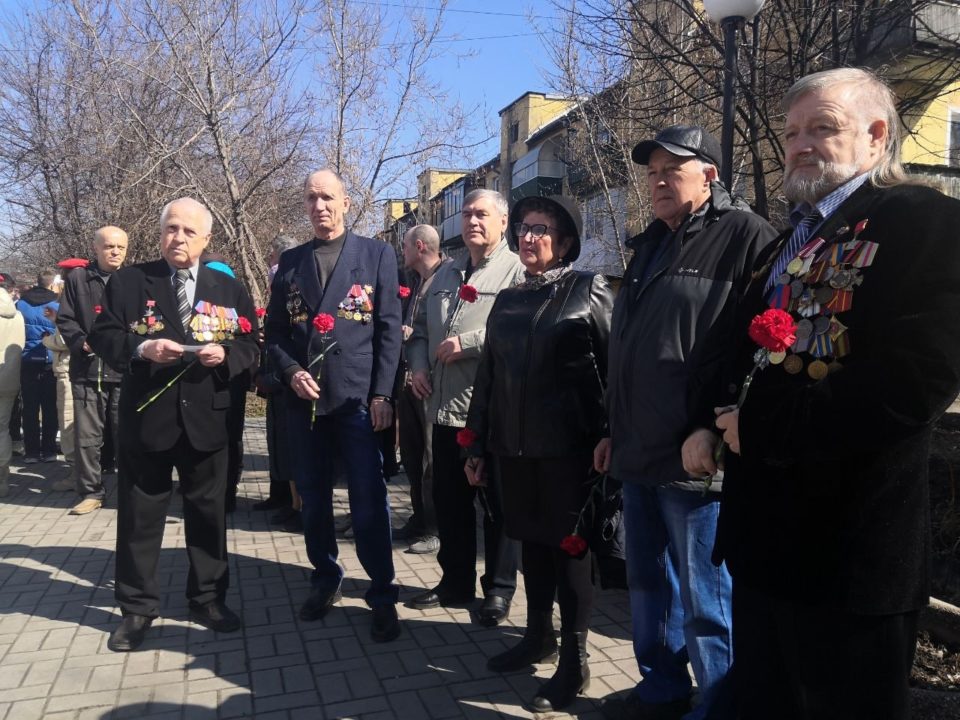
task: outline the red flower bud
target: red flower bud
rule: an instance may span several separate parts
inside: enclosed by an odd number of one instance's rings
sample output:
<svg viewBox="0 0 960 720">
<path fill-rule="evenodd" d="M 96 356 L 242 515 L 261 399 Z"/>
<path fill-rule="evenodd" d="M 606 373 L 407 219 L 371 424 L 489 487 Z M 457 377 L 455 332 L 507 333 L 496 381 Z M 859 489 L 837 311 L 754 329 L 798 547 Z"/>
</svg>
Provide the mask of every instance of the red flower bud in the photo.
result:
<svg viewBox="0 0 960 720">
<path fill-rule="evenodd" d="M 102 305 L 95 305 L 93 309 L 95 313 L 95 314 L 99 315 L 102 311 Z"/>
<path fill-rule="evenodd" d="M 242 316 L 238 318 L 238 324 L 239 328 L 242 333 L 250 333 L 252 329 L 252 325 L 249 319 Z"/>
<path fill-rule="evenodd" d="M 261 319 L 265 316 L 267 312 L 265 308 L 261 307 L 257 307 L 255 310 L 256 317 Z"/>
<path fill-rule="evenodd" d="M 748 332 L 750 338 L 763 348 L 773 352 L 783 352 L 795 343 L 797 326 L 792 317 L 788 312 L 779 309 L 771 308 L 754 317 L 750 324 Z"/>
<path fill-rule="evenodd" d="M 459 297 L 466 302 L 472 303 L 476 301 L 479 294 L 477 290 L 473 285 L 465 284 L 460 287 L 459 293 Z"/>
<path fill-rule="evenodd" d="M 474 444 L 478 437 L 476 432 L 469 428 L 464 428 L 459 430 L 456 436 L 456 442 L 460 447 L 467 448 Z"/>
<path fill-rule="evenodd" d="M 335 322 L 333 316 L 325 313 L 320 313 L 313 318 L 313 325 L 316 330 L 321 333 L 327 333 L 333 330 Z"/>
<path fill-rule="evenodd" d="M 561 549 L 571 556 L 576 557 L 580 556 L 588 549 L 588 543 L 581 535 L 573 534 L 563 538 L 560 544 Z"/>
<path fill-rule="evenodd" d="M 399 286 L 398 294 L 401 299 L 405 299 L 410 296 L 411 292 L 410 288 L 405 286 Z"/>
</svg>

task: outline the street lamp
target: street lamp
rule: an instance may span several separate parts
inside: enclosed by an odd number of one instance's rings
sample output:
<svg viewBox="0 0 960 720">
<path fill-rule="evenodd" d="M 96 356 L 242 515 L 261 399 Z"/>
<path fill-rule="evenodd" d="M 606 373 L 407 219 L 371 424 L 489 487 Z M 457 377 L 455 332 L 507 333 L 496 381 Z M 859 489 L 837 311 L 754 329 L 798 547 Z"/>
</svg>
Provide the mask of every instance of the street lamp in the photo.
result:
<svg viewBox="0 0 960 720">
<path fill-rule="evenodd" d="M 704 9 L 710 18 L 721 25 L 724 35 L 725 62 L 724 67 L 724 83 L 721 144 L 722 148 L 722 157 L 721 180 L 728 190 L 732 191 L 733 152 L 733 141 L 735 94 L 734 81 L 736 73 L 737 55 L 736 33 L 745 21 L 751 20 L 765 4 L 765 0 L 703 0 Z"/>
</svg>

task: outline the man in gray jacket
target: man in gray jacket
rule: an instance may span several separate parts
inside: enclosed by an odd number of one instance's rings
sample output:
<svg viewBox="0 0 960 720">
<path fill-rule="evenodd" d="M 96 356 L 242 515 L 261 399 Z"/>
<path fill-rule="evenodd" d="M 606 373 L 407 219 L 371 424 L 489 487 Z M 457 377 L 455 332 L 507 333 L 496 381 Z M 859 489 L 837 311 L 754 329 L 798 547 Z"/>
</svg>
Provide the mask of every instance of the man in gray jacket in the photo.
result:
<svg viewBox="0 0 960 720">
<path fill-rule="evenodd" d="M 433 490 L 440 542 L 438 559 L 443 575 L 437 587 L 414 598 L 411 604 L 420 609 L 468 603 L 474 601 L 476 577 L 476 529 L 474 505 L 477 489 L 468 483 L 456 433 L 464 427 L 484 341 L 486 320 L 498 292 L 522 280 L 523 268 L 516 254 L 510 250 L 505 236 L 508 220 L 508 206 L 503 196 L 492 190 L 478 189 L 466 195 L 462 208 L 462 236 L 468 252 L 440 268 L 435 274 L 429 291 L 421 302 L 405 352 L 412 374 L 411 387 L 416 396 L 426 401 L 426 419 L 432 424 Z M 485 598 L 477 613 L 481 625 L 496 625 L 508 616 L 515 588 L 518 553 L 515 542 L 505 538 L 498 483 L 493 472 L 488 486 L 480 490 L 484 514 L 485 573 L 480 580 Z"/>
<path fill-rule="evenodd" d="M 625 700 L 608 701 L 603 708 L 607 717 L 699 720 L 721 709 L 714 701 L 731 665 L 731 578 L 725 567 L 715 567 L 711 561 L 719 504 L 720 478 L 705 492 L 704 480 L 689 477 L 682 468 L 681 445 L 697 428 L 710 428 L 721 381 L 721 369 L 736 309 L 757 254 L 777 233 L 742 201 L 731 197 L 718 181 L 720 144 L 701 127 L 680 125 L 667 128 L 632 150 L 633 161 L 646 167 L 654 220 L 640 235 L 628 241 L 635 251 L 614 306 L 609 346 L 608 399 L 610 438 L 601 441 L 595 452 L 595 466 L 623 483 L 627 571 L 636 659 L 643 679 Z M 691 663 L 703 701 L 690 710 L 691 681 L 686 667 Z M 711 450 L 719 435 L 710 432 Z"/>
</svg>

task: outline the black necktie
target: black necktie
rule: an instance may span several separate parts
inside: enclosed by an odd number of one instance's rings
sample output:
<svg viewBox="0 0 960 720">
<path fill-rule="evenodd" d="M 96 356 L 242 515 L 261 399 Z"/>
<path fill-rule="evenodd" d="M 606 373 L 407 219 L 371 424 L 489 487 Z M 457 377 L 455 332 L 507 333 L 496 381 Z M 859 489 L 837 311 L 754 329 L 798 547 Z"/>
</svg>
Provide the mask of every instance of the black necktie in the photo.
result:
<svg viewBox="0 0 960 720">
<path fill-rule="evenodd" d="M 191 278 L 191 273 L 189 269 L 177 269 L 175 277 L 175 284 L 178 303 L 178 310 L 183 327 L 185 331 L 189 329 L 189 324 L 191 317 L 191 306 L 187 296 L 186 285 L 187 280 Z"/>
</svg>

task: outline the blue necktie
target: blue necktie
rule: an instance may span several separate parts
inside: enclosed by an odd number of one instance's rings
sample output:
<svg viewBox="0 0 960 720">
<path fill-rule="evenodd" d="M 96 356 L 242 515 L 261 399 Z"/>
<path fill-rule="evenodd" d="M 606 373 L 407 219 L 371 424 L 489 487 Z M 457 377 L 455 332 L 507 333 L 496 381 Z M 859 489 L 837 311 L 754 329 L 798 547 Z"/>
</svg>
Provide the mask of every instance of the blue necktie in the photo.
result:
<svg viewBox="0 0 960 720">
<path fill-rule="evenodd" d="M 765 284 L 765 292 L 769 291 L 775 283 L 777 278 L 783 274 L 790 261 L 794 259 L 810 237 L 814 229 L 822 219 L 819 211 L 813 210 L 802 219 L 793 232 L 773 266 Z"/>
</svg>

